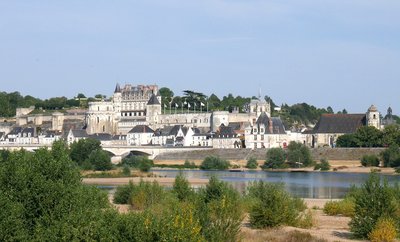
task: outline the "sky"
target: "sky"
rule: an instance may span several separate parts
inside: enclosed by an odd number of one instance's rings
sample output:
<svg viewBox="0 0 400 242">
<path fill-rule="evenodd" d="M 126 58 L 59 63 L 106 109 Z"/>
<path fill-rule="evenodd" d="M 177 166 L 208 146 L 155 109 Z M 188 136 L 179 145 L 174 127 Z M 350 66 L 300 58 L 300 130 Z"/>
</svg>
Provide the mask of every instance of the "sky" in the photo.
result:
<svg viewBox="0 0 400 242">
<path fill-rule="evenodd" d="M 243 96 L 257 96 L 261 88 L 261 94 L 270 96 L 277 104 L 292 104 L 306 102 L 318 107 L 332 107 L 336 112 L 344 108 L 353 113 L 363 113 L 374 103 L 384 114 L 390 105 L 395 114 L 400 112 L 400 0 L 191 0 L 67 0 L 0 0 L 0 91 L 18 91 L 22 94 L 43 98 L 58 96 L 72 97 L 80 93 L 90 96 L 97 94 L 112 95 L 116 83 L 125 84 L 155 84 L 172 89 L 176 95 L 182 95 L 183 90 L 194 90 L 210 95 L 214 93 L 221 97 L 230 93 Z"/>
</svg>

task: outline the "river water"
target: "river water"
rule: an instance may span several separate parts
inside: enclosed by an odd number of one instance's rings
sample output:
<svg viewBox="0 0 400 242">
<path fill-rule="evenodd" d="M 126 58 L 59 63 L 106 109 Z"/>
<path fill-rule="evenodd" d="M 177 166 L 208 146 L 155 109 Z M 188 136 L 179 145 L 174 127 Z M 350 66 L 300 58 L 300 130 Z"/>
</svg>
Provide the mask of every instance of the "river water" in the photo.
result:
<svg viewBox="0 0 400 242">
<path fill-rule="evenodd" d="M 274 183 L 283 183 L 286 190 L 295 196 L 305 198 L 321 198 L 328 199 L 343 198 L 352 185 L 361 186 L 368 178 L 370 174 L 331 172 L 280 172 L 258 171 L 246 171 L 240 172 L 218 171 L 188 170 L 182 170 L 183 174 L 188 178 L 208 178 L 212 175 L 216 175 L 220 179 L 229 183 L 238 190 L 242 192 L 246 190 L 246 186 L 252 181 L 261 180 Z M 152 172 L 161 176 L 170 177 L 175 177 L 181 170 L 172 170 L 152 169 Z M 387 179 L 389 183 L 394 183 L 400 181 L 400 176 L 378 174 L 383 178 Z"/>
</svg>

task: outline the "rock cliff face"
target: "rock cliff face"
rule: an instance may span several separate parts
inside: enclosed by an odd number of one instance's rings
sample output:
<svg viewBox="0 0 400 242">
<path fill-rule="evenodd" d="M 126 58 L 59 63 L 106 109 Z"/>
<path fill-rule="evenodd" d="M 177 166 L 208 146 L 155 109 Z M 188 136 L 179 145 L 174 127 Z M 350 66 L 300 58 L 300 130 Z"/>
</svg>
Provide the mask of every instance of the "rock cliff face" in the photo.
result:
<svg viewBox="0 0 400 242">
<path fill-rule="evenodd" d="M 231 160 L 246 160 L 252 156 L 258 160 L 265 160 L 267 149 L 258 149 L 254 150 L 248 149 L 210 149 L 212 150 L 198 151 L 188 151 L 172 153 L 167 153 L 160 155 L 155 158 L 156 161 L 169 160 L 202 160 L 206 157 L 211 155 L 220 157 L 224 159 Z M 377 155 L 385 149 L 383 148 L 316 148 L 311 150 L 312 156 L 314 160 L 319 160 L 323 158 L 330 160 L 360 160 L 363 155 L 370 154 L 375 154 Z"/>
</svg>

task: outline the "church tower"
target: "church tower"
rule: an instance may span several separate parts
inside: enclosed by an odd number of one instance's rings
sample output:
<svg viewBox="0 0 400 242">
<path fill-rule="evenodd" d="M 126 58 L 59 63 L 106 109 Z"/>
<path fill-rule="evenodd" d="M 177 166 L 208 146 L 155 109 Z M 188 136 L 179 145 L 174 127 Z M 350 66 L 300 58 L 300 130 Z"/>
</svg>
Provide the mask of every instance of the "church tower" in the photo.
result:
<svg viewBox="0 0 400 242">
<path fill-rule="evenodd" d="M 378 129 L 382 128 L 381 127 L 380 120 L 380 114 L 376 107 L 373 105 L 371 105 L 366 114 L 366 115 L 367 126 L 372 126 Z"/>
</svg>

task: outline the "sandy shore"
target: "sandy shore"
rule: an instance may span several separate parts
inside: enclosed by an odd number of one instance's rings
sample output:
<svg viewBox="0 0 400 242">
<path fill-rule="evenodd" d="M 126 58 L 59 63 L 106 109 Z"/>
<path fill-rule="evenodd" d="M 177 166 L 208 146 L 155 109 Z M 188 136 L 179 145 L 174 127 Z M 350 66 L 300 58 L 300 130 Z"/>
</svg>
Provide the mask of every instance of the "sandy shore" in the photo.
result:
<svg viewBox="0 0 400 242">
<path fill-rule="evenodd" d="M 144 178 L 136 177 L 125 177 L 121 178 L 86 178 L 82 179 L 83 184 L 98 185 L 104 185 L 109 186 L 124 185 L 128 184 L 130 181 L 134 183 L 138 183 L 141 181 L 139 180 L 147 181 L 151 182 L 156 181 L 161 185 L 166 186 L 172 186 L 175 180 L 175 178 L 156 177 L 148 177 Z M 204 185 L 208 183 L 208 179 L 193 178 L 189 178 L 189 182 L 194 186 Z"/>
</svg>

